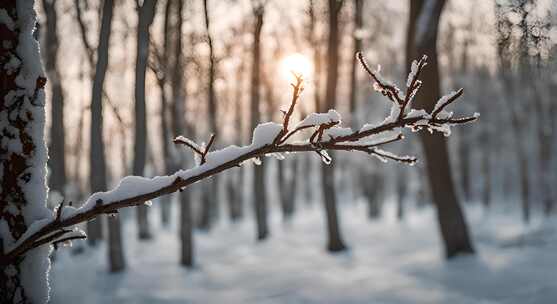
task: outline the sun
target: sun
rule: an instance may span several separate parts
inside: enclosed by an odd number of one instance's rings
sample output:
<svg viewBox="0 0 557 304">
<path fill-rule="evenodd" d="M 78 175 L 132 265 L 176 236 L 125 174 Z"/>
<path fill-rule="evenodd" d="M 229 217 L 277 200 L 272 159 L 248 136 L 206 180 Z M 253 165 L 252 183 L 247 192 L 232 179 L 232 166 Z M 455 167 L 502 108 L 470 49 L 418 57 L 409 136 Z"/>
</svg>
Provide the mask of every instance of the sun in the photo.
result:
<svg viewBox="0 0 557 304">
<path fill-rule="evenodd" d="M 281 61 L 281 73 L 286 79 L 291 80 L 293 76 L 292 73 L 300 74 L 306 79 L 310 77 L 313 68 L 312 63 L 307 57 L 302 54 L 298 53 L 294 53 L 285 57 Z"/>
</svg>

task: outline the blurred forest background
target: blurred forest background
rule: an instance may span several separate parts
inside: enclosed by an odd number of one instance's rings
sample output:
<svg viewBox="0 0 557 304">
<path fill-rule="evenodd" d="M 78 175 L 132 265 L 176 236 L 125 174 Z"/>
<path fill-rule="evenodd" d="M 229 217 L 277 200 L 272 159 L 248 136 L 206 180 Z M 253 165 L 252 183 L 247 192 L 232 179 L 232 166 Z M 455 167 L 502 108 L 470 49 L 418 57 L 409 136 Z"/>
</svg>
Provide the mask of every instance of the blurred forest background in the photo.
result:
<svg viewBox="0 0 557 304">
<path fill-rule="evenodd" d="M 358 242 L 366 237 L 367 223 L 382 223 L 387 216 L 404 226 L 424 210 L 435 213 L 422 222 L 432 233 L 421 238 L 441 239 L 432 250 L 449 257 L 481 251 L 486 239 L 478 237 L 479 225 L 492 220 L 500 231 L 512 226 L 520 237 L 552 220 L 556 208 L 557 160 L 556 146 L 557 110 L 557 3 L 551 0 L 441 1 L 303 0 L 265 1 L 229 0 L 40 0 L 38 35 L 48 78 L 49 174 L 49 204 L 53 208 L 63 200 L 79 203 L 92 192 L 109 190 L 125 175 L 161 176 L 195 165 L 191 153 L 171 141 L 180 134 L 202 143 L 217 133 L 216 148 L 250 143 L 251 131 L 260 121 L 280 121 L 291 96 L 292 70 L 304 74 L 305 87 L 297 119 L 335 107 L 354 129 L 383 120 L 389 113 L 388 101 L 373 89 L 369 78 L 354 56 L 360 50 L 372 66 L 381 65 L 384 76 L 403 86 L 412 60 L 429 55 L 419 106 L 432 107 L 442 93 L 464 88 L 463 100 L 451 109 L 458 113 L 482 113 L 478 122 L 455 128 L 451 138 L 410 133 L 406 142 L 390 146 L 394 152 L 419 156 L 417 166 L 378 161 L 366 155 L 336 153 L 332 165 L 326 165 L 314 153 L 290 155 L 286 160 L 264 159 L 260 165 L 250 164 L 230 171 L 146 206 L 123 211 L 120 217 L 103 217 L 87 224 L 88 241 L 75 244 L 71 255 L 54 258 L 54 283 L 74 261 L 94 252 L 102 252 L 94 266 L 96 277 L 142 267 L 141 263 L 130 266 L 128 258 L 172 250 L 168 264 L 205 268 L 219 252 L 206 252 L 210 238 L 222 251 L 237 245 L 226 238 L 240 236 L 245 245 L 257 246 L 250 238 L 269 244 L 299 233 L 292 222 L 320 225 L 284 254 L 307 245 L 337 253 L 380 244 Z M 54 302 L 69 298 L 71 287 L 58 294 L 54 285 Z M 417 247 L 404 239 L 392 236 L 400 249 Z M 152 282 L 163 276 L 150 271 Z M 281 263 L 270 258 L 264 264 Z M 542 272 L 542 281 L 551 276 Z M 503 216 L 506 225 L 496 221 Z"/>
</svg>

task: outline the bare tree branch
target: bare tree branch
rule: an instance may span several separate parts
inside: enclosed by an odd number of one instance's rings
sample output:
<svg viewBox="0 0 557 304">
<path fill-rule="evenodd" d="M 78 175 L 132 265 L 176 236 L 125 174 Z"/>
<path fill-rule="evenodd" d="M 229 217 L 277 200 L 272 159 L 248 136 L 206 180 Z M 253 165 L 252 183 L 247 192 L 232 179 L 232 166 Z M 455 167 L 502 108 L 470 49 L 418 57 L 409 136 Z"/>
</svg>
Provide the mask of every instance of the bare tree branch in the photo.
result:
<svg viewBox="0 0 557 304">
<path fill-rule="evenodd" d="M 67 228 L 82 222 L 90 220 L 101 214 L 117 215 L 118 209 L 133 206 L 139 206 L 152 199 L 178 191 L 190 185 L 228 169 L 238 166 L 251 159 L 288 152 L 313 152 L 318 154 L 326 164 L 332 160 L 326 150 L 347 151 L 359 151 L 378 158 L 384 161 L 391 160 L 409 164 L 416 163 L 416 158 L 412 156 L 397 156 L 378 147 L 404 139 L 400 131 L 404 128 L 445 132 L 453 125 L 457 125 L 476 120 L 478 115 L 468 117 L 454 118 L 452 114 L 444 111 L 447 106 L 462 96 L 462 90 L 454 92 L 440 99 L 432 112 L 428 113 L 424 110 L 411 110 L 410 105 L 413 97 L 420 86 L 419 74 L 426 64 L 426 57 L 416 61 L 407 81 L 407 90 L 404 97 L 396 86 L 382 79 L 378 72 L 370 70 L 362 55 L 358 54 L 358 58 L 374 82 L 374 87 L 393 102 L 391 113 L 382 123 L 375 125 L 365 125 L 359 130 L 337 127 L 341 122 L 339 113 L 331 109 L 328 113 L 314 113 L 309 115 L 290 131 L 291 117 L 303 88 L 303 79 L 296 75 L 290 107 L 285 113 L 282 124 L 270 123 L 262 124 L 255 128 L 252 144 L 244 147 L 232 146 L 217 151 L 209 152 L 215 137 L 213 134 L 208 144 L 204 150 L 192 141 L 182 137 L 177 137 L 174 143 L 185 144 L 201 157 L 201 164 L 187 170 L 181 170 L 172 175 L 152 178 L 130 177 L 123 179 L 119 186 L 112 191 L 94 194 L 78 209 L 60 204 L 52 218 L 35 222 L 12 248 L 7 248 L 5 253 L 0 256 L 0 263 L 9 263 L 37 247 L 48 244 L 54 244 L 81 237 L 68 234 L 75 231 Z M 310 137 L 302 141 L 291 142 L 288 140 L 297 135 L 303 136 L 303 132 L 313 129 Z M 396 136 L 388 135 L 392 131 L 396 132 Z"/>
</svg>

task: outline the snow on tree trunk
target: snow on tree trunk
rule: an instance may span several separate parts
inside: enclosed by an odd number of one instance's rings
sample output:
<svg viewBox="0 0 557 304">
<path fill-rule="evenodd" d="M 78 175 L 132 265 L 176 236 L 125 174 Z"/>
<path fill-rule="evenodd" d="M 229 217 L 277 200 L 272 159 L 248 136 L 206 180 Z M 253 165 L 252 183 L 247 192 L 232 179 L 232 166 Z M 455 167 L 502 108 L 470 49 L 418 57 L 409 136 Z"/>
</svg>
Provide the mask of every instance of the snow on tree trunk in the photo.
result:
<svg viewBox="0 0 557 304">
<path fill-rule="evenodd" d="M 46 207 L 47 188 L 45 179 L 46 173 L 47 151 L 44 139 L 45 117 L 45 97 L 44 88 L 46 81 L 40 59 L 38 42 L 32 37 L 35 29 L 36 17 L 33 0 L 19 0 L 17 1 L 1 1 L 0 6 L 0 78 L 0 165 L 0 251 L 3 253 L 15 243 L 36 221 L 52 219 L 51 213 Z M 48 299 L 49 246 L 44 246 L 33 251 L 13 264 L 0 263 L 0 303 L 45 303 Z"/>
</svg>

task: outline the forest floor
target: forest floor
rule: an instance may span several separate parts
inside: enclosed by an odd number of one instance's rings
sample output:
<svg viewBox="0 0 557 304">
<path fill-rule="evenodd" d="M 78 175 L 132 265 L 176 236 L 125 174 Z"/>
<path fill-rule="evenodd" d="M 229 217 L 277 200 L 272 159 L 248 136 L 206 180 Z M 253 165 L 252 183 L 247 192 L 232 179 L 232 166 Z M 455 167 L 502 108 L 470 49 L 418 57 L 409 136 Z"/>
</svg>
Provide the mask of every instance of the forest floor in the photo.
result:
<svg viewBox="0 0 557 304">
<path fill-rule="evenodd" d="M 487 213 L 476 207 L 467 208 L 468 219 L 478 254 L 474 256 L 458 257 L 448 262 L 443 257 L 434 211 L 429 207 L 410 211 L 402 223 L 396 220 L 393 208 L 386 205 L 383 218 L 373 221 L 368 220 L 365 205 L 340 205 L 341 222 L 344 238 L 351 249 L 345 253 L 332 255 L 324 251 L 324 224 L 322 210 L 319 205 L 303 206 L 292 221 L 284 224 L 275 210 L 271 221 L 272 235 L 268 241 L 256 244 L 254 240 L 254 228 L 251 219 L 238 224 L 222 222 L 208 233 L 196 232 L 195 239 L 197 268 L 190 270 L 178 266 L 179 245 L 176 228 L 162 228 L 155 222 L 155 239 L 147 242 L 138 242 L 135 237 L 135 217 L 129 216 L 124 227 L 125 245 L 128 268 L 124 273 L 112 274 L 107 273 L 106 248 L 102 245 L 94 249 L 87 248 L 81 255 L 72 255 L 71 250 L 63 249 L 58 251 L 56 262 L 52 266 L 51 285 L 52 303 L 147 303 L 151 304 L 188 303 L 450 303 L 557 303 L 557 221 L 538 218 L 536 222 L 524 227 L 518 214 L 492 210 Z M 158 209 L 153 207 L 152 218 L 158 217 Z"/>
</svg>

